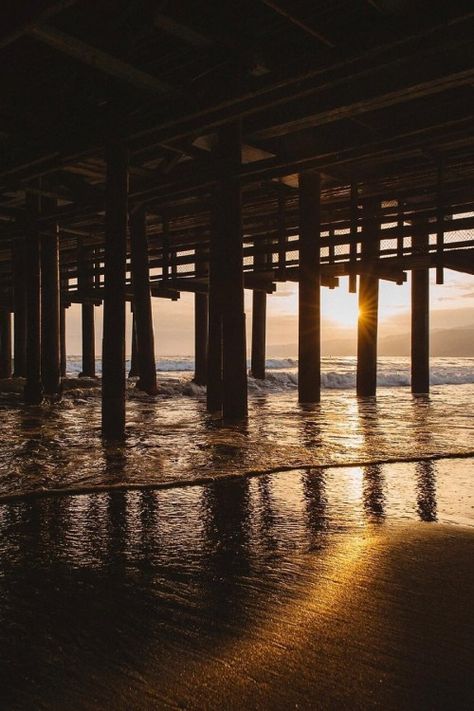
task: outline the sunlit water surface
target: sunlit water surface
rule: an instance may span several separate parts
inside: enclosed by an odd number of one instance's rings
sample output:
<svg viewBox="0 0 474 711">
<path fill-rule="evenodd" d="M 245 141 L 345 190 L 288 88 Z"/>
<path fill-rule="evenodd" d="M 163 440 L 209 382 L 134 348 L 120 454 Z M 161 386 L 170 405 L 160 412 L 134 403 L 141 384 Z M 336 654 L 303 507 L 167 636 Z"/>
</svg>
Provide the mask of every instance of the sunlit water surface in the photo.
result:
<svg viewBox="0 0 474 711">
<path fill-rule="evenodd" d="M 168 375 L 160 378 L 161 396 L 154 398 L 139 393 L 130 386 L 127 407 L 127 441 L 121 446 L 104 445 L 100 436 L 100 391 L 98 387 L 69 389 L 60 403 L 31 408 L 21 406 L 19 396 L 4 393 L 0 402 L 0 497 L 45 489 L 63 489 L 111 485 L 142 484 L 169 485 L 249 472 L 261 472 L 287 467 L 347 465 L 473 452 L 473 421 L 474 383 L 433 386 L 430 397 L 413 397 L 407 387 L 380 387 L 376 399 L 357 399 L 352 389 L 323 389 L 321 404 L 313 406 L 298 406 L 296 388 L 250 390 L 249 417 L 246 424 L 227 426 L 206 412 L 204 391 L 190 384 L 190 376 L 178 379 Z"/>
</svg>

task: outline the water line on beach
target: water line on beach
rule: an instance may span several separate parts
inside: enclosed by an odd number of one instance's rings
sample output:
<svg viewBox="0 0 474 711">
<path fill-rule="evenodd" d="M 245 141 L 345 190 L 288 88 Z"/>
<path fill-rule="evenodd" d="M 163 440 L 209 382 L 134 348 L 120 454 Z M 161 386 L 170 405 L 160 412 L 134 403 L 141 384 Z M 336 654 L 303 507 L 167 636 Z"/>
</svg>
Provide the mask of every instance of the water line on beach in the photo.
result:
<svg viewBox="0 0 474 711">
<path fill-rule="evenodd" d="M 67 496 L 78 496 L 111 492 L 146 491 L 175 489 L 204 486 L 218 482 L 250 479 L 294 471 L 318 471 L 364 467 L 448 460 L 461 460 L 474 458 L 474 450 L 458 453 L 440 453 L 432 455 L 361 460 L 345 462 L 336 462 L 325 465 L 301 464 L 282 466 L 260 470 L 251 470 L 230 474 L 222 474 L 189 479 L 155 482 L 141 482 L 98 484 L 91 486 L 43 489 L 13 494 L 0 495 L 0 505 L 10 504 L 15 502 Z"/>
</svg>

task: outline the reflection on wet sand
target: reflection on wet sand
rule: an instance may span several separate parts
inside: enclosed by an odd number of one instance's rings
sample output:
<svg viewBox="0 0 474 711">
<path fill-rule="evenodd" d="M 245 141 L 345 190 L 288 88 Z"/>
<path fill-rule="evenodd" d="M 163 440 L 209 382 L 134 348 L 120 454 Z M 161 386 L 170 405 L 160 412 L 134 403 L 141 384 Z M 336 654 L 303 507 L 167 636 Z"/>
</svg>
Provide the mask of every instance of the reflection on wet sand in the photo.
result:
<svg viewBox="0 0 474 711">
<path fill-rule="evenodd" d="M 421 520 L 428 522 L 432 522 L 437 520 L 436 483 L 436 467 L 434 462 L 430 461 L 418 462 L 416 466 L 417 490 L 417 510 Z"/>
<path fill-rule="evenodd" d="M 2 708 L 140 709 L 155 708 L 291 708 L 340 708 L 447 708 L 448 701 L 461 710 L 473 702 L 466 675 L 470 649 L 467 638 L 473 582 L 470 564 L 474 537 L 468 529 L 398 523 L 388 484 L 395 475 L 389 466 L 347 470 L 313 470 L 246 480 L 219 481 L 192 488 L 163 491 L 114 492 L 72 497 L 66 496 L 0 506 L 0 627 Z M 413 501 L 406 500 L 403 515 L 431 521 L 436 510 L 435 464 L 406 465 L 404 479 L 411 479 Z M 123 460 L 111 451 L 110 465 L 119 477 Z"/>
</svg>

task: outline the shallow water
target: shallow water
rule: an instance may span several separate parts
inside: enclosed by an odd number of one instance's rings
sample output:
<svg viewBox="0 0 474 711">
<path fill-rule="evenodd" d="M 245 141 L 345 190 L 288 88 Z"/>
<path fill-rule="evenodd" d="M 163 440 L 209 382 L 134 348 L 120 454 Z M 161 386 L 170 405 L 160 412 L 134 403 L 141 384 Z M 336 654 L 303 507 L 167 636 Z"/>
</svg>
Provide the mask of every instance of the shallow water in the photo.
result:
<svg viewBox="0 0 474 711">
<path fill-rule="evenodd" d="M 47 489 L 64 489 L 127 484 L 165 485 L 239 474 L 251 471 L 263 472 L 280 468 L 360 464 L 390 460 L 473 453 L 474 420 L 472 409 L 474 383 L 434 386 L 429 397 L 413 397 L 407 387 L 380 387 L 376 399 L 357 399 L 352 389 L 325 389 L 320 404 L 313 406 L 298 406 L 295 387 L 268 391 L 251 389 L 248 423 L 227 427 L 206 412 L 204 391 L 191 385 L 189 376 L 160 378 L 161 396 L 151 398 L 130 388 L 127 406 L 127 440 L 124 446 L 105 446 L 100 437 L 100 391 L 98 387 L 68 390 L 61 403 L 26 409 L 15 394 L 3 394 L 0 407 L 0 497 Z"/>
</svg>

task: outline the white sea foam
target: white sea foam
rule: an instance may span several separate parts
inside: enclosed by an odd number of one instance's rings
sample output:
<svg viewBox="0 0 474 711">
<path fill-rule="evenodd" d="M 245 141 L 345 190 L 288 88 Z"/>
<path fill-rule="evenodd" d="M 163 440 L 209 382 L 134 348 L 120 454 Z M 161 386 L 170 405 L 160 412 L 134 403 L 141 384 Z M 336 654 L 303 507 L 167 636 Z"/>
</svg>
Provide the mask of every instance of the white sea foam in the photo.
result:
<svg viewBox="0 0 474 711">
<path fill-rule="evenodd" d="M 194 369 L 194 358 L 185 356 L 160 358 L 157 364 L 158 379 L 162 395 L 170 397 L 177 395 L 198 396 L 204 393 L 205 389 L 192 383 L 191 376 Z M 271 358 L 266 361 L 267 374 L 266 379 L 262 381 L 249 377 L 249 389 L 253 392 L 283 391 L 297 388 L 297 359 L 290 358 Z M 430 381 L 433 386 L 474 384 L 474 358 L 433 358 L 430 365 Z M 322 368 L 321 379 L 323 389 L 354 389 L 356 382 L 356 359 L 352 357 L 322 358 Z M 408 358 L 383 358 L 378 359 L 378 387 L 408 387 L 410 383 L 410 362 Z M 81 359 L 75 356 L 68 358 L 68 375 L 75 377 L 81 371 Z M 101 362 L 97 359 L 97 374 L 101 373 Z M 130 365 L 127 361 L 127 371 Z"/>
</svg>

